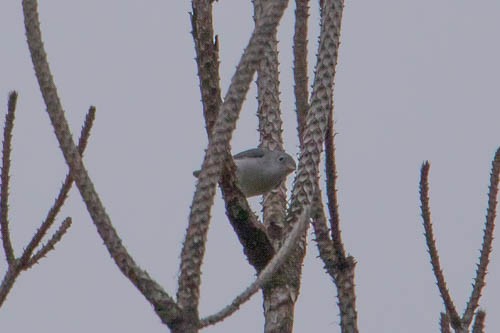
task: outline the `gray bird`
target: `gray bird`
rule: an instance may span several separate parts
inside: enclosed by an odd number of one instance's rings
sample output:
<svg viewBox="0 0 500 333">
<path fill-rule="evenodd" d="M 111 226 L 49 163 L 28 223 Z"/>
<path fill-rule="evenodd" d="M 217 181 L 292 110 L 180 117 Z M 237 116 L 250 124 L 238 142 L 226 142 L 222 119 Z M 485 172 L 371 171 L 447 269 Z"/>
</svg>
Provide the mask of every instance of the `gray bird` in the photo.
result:
<svg viewBox="0 0 500 333">
<path fill-rule="evenodd" d="M 250 197 L 264 194 L 279 186 L 285 180 L 288 175 L 296 169 L 296 164 L 293 158 L 285 152 L 277 150 L 273 151 L 265 148 L 254 148 L 239 153 L 233 156 L 234 161 L 237 168 L 236 173 L 239 187 L 246 197 Z M 193 172 L 194 176 L 198 177 L 200 170 Z"/>
</svg>

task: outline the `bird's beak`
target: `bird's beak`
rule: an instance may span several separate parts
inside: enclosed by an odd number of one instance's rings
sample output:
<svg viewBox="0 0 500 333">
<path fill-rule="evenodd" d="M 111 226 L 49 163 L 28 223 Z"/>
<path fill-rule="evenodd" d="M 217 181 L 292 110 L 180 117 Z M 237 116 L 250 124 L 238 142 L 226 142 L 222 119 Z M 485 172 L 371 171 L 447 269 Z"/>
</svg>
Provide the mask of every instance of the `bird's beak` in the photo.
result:
<svg viewBox="0 0 500 333">
<path fill-rule="evenodd" d="M 287 170 L 290 172 L 292 172 L 296 170 L 296 164 L 294 160 L 291 160 L 291 162 L 287 164 Z"/>
</svg>

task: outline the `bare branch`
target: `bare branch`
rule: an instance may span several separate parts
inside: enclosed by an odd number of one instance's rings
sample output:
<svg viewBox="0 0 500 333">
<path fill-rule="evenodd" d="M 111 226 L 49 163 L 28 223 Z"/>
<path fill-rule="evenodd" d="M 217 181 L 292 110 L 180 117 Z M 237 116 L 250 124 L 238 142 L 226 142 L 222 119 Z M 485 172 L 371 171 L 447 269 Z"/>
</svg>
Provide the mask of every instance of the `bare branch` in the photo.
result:
<svg viewBox="0 0 500 333">
<path fill-rule="evenodd" d="M 184 309 L 189 319 L 197 321 L 198 309 L 201 266 L 204 255 L 207 232 L 210 221 L 210 212 L 214 201 L 215 187 L 219 179 L 230 149 L 230 142 L 242 104 L 248 91 L 251 81 L 261 55 L 263 46 L 274 33 L 287 5 L 287 0 L 266 2 L 265 15 L 256 27 L 244 52 L 237 67 L 229 88 L 216 120 L 202 166 L 192 203 L 187 232 L 181 255 L 181 269 L 177 296 L 180 307 Z"/>
<path fill-rule="evenodd" d="M 350 256 L 342 258 L 339 258 L 333 242 L 330 238 L 323 206 L 321 202 L 321 193 L 320 192 L 314 196 L 313 209 L 311 216 L 316 241 L 320 256 L 323 262 L 326 272 L 330 275 L 338 290 L 338 304 L 340 312 L 340 325 L 343 332 L 357 332 L 357 320 L 356 301 L 354 277 L 355 262 L 354 258 Z"/>
<path fill-rule="evenodd" d="M 309 0 L 295 0 L 296 7 L 295 14 L 295 28 L 293 49 L 294 57 L 294 63 L 293 67 L 295 84 L 294 89 L 296 109 L 298 128 L 298 134 L 301 145 L 303 141 L 303 136 L 307 112 L 309 108 L 308 99 L 308 73 L 307 58 L 308 52 L 307 47 L 308 39 L 307 41 Z"/>
<path fill-rule="evenodd" d="M 222 103 L 220 87 L 218 49 L 218 40 L 214 38 L 211 1 L 207 0 L 193 0 L 193 12 L 191 16 L 192 30 L 196 53 L 196 59 L 206 127 L 208 137 L 210 138 L 217 114 Z M 219 182 L 226 207 L 226 214 L 242 245 L 244 252 L 250 263 L 258 271 L 265 267 L 274 254 L 274 250 L 267 236 L 266 230 L 252 211 L 245 197 L 235 185 L 235 167 L 233 161 L 229 158 L 230 154 L 228 151 L 227 161 L 228 165 L 222 170 L 222 176 Z"/>
<path fill-rule="evenodd" d="M 445 313 L 441 313 L 440 316 L 440 329 L 441 333 L 451 333 L 450 324 L 449 318 L 448 317 Z"/>
<path fill-rule="evenodd" d="M 485 331 L 485 318 L 486 314 L 484 311 L 480 310 L 476 312 L 472 333 L 484 333 Z"/>
<path fill-rule="evenodd" d="M 341 263 L 345 258 L 346 256 L 343 242 L 341 236 L 339 211 L 338 207 L 337 186 L 337 174 L 335 152 L 333 120 L 333 107 L 329 119 L 325 137 L 325 162 L 326 184 L 328 203 L 328 207 L 330 218 L 331 235 L 336 254 Z"/>
<path fill-rule="evenodd" d="M 309 210 L 304 210 L 299 219 L 287 237 L 279 251 L 277 253 L 259 275 L 256 280 L 239 295 L 227 306 L 220 311 L 213 315 L 208 316 L 200 321 L 200 328 L 205 326 L 212 325 L 223 320 L 239 309 L 239 307 L 268 282 L 269 280 L 283 264 L 296 246 L 301 235 L 305 232 L 309 219 Z"/>
<path fill-rule="evenodd" d="M 217 36 L 214 37 L 212 13 L 212 1 L 208 0 L 193 0 L 191 17 L 192 31 L 196 54 L 196 60 L 200 85 L 200 90 L 202 97 L 203 110 L 206 126 L 207 134 L 209 138 L 216 119 L 219 108 L 222 102 L 220 85 L 218 40 Z"/>
<path fill-rule="evenodd" d="M 0 189 L 0 225 L 2 237 L 2 241 L 7 262 L 9 265 L 13 264 L 15 257 L 10 237 L 8 214 L 9 181 L 11 144 L 12 138 L 12 132 L 14 124 L 17 96 L 17 92 L 14 91 L 9 94 L 8 109 L 5 120 L 4 134 L 2 156 L 1 186 Z"/>
<path fill-rule="evenodd" d="M 17 265 L 15 259 L 14 262 L 10 265 L 9 266 L 0 286 L 0 307 L 2 306 L 5 301 L 7 296 L 12 288 L 16 279 L 20 273 L 21 271 Z"/>
<path fill-rule="evenodd" d="M 310 205 L 313 196 L 315 192 L 314 186 L 315 180 L 319 173 L 319 164 L 327 126 L 328 127 L 329 111 L 332 107 L 333 86 L 338 56 L 338 50 L 340 43 L 340 33 L 343 5 L 343 1 L 327 0 L 325 6 L 325 10 L 322 17 L 322 21 L 317 63 L 310 106 L 310 110 L 307 114 L 305 131 L 301 154 L 294 188 L 292 194 L 292 202 L 289 220 L 293 220 L 295 215 L 304 207 Z"/>
<path fill-rule="evenodd" d="M 260 138 L 259 147 L 266 148 L 272 150 L 283 150 L 283 137 L 282 139 L 283 125 L 280 106 L 278 43 L 276 31 L 264 46 L 262 57 L 259 63 L 257 73 L 257 96 L 258 104 L 257 115 L 259 120 L 258 127 Z M 278 249 L 284 235 L 285 226 L 284 221 L 285 219 L 287 195 L 284 181 L 280 186 L 263 196 L 262 204 L 263 210 L 263 222 L 267 230 L 267 233 L 273 243 L 274 248 Z M 260 0 L 253 0 L 254 6 L 254 19 L 256 25 L 262 17 L 264 1 Z"/>
<path fill-rule="evenodd" d="M 335 68 L 338 57 L 338 48 L 340 44 L 340 31 L 343 6 L 343 1 L 328 0 L 321 19 L 321 30 L 316 68 L 309 112 L 307 113 L 302 145 L 291 201 L 290 209 L 287 215 L 287 223 L 292 226 L 302 210 L 314 205 L 314 196 L 318 193 L 318 181 L 320 157 L 323 147 L 327 124 L 333 98 L 333 86 L 335 74 Z M 290 285 L 294 285 L 293 294 L 297 295 L 306 245 L 306 238 L 304 233 L 284 269 L 288 272 L 286 278 Z M 357 333 L 357 325 L 354 319 L 353 325 L 345 328 Z M 354 276 L 345 274 L 346 281 Z M 349 290 L 343 290 L 348 292 L 352 291 L 354 286 Z M 348 299 L 347 295 L 343 295 L 343 299 Z M 291 327 L 282 327 L 289 331 Z"/>
<path fill-rule="evenodd" d="M 461 329 L 462 325 L 461 320 L 457 312 L 448 290 L 444 276 L 440 264 L 439 257 L 433 233 L 429 201 L 429 194 L 428 196 L 429 188 L 428 177 L 429 175 L 430 165 L 427 161 L 423 163 L 421 170 L 420 186 L 421 215 L 422 215 L 426 241 L 431 261 L 432 268 L 437 281 L 438 288 L 439 288 L 446 310 L 448 316 L 452 326 L 456 330 Z"/>
<path fill-rule="evenodd" d="M 500 147 L 496 152 L 492 164 L 492 168 L 490 177 L 490 181 L 488 197 L 488 204 L 482 247 L 480 252 L 479 263 L 476 272 L 476 276 L 474 280 L 473 289 L 462 319 L 466 327 L 469 327 L 476 309 L 478 305 L 482 290 L 485 284 L 485 280 L 489 261 L 489 256 L 491 252 L 495 222 L 497 202 L 498 186 L 500 171 Z"/>
<path fill-rule="evenodd" d="M 27 269 L 31 267 L 35 264 L 39 262 L 39 260 L 47 255 L 49 251 L 53 250 L 58 242 L 59 242 L 70 227 L 72 223 L 71 217 L 67 217 L 62 223 L 52 237 L 48 240 L 46 244 L 40 248 L 38 252 L 33 255 L 30 259 L 28 263 L 23 266 L 23 269 Z"/>
<path fill-rule="evenodd" d="M 121 240 L 115 230 L 94 187 L 71 135 L 50 69 L 42 40 L 36 0 L 23 0 L 22 2 L 27 40 L 38 83 L 52 124 L 61 149 L 76 184 L 98 231 L 113 259 L 122 272 L 141 292 L 154 307 L 156 312 L 163 322 L 168 325 L 174 323 L 178 320 L 181 311 L 172 298 L 144 271 L 138 266 L 122 244 Z"/>
<path fill-rule="evenodd" d="M 246 199 L 238 188 L 232 184 L 236 183 L 234 172 L 224 171 L 224 177 L 220 182 L 224 200 L 226 204 L 226 214 L 231 224 L 237 235 L 240 242 L 243 246 L 243 250 L 250 264 L 259 272 L 265 267 L 274 255 L 275 251 L 273 246 L 269 239 L 266 229 L 263 224 L 258 221 L 258 219 L 252 211 Z"/>
<path fill-rule="evenodd" d="M 50 209 L 45 219 L 26 247 L 19 261 L 21 266 L 31 266 L 33 265 L 27 262 L 33 262 L 33 258 L 29 259 L 37 246 L 38 246 L 48 230 L 53 224 L 64 203 L 73 184 L 73 180 L 70 173 L 68 172 L 58 195 L 55 200 L 53 205 Z M 82 156 L 87 145 L 91 129 L 94 123 L 96 110 L 95 107 L 91 106 L 86 116 L 81 132 L 77 149 L 80 155 Z"/>
</svg>

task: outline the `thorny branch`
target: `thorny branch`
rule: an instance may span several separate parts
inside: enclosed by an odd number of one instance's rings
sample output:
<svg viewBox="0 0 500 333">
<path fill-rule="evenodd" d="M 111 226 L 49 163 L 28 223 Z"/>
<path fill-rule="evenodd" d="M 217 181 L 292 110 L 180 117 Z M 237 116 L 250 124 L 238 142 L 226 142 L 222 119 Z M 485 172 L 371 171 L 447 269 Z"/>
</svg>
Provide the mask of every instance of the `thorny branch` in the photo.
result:
<svg viewBox="0 0 500 333">
<path fill-rule="evenodd" d="M 440 316 L 440 329 L 441 333 L 451 333 L 450 324 L 449 318 L 448 317 L 445 313 L 441 313 Z"/>
<path fill-rule="evenodd" d="M 308 18 L 309 0 L 296 0 L 295 21 L 295 30 L 293 40 L 293 55 L 294 53 L 293 62 L 294 82 L 295 84 L 294 89 L 298 130 L 298 135 L 301 146 L 302 144 L 307 112 L 309 108 L 308 99 L 308 66 L 307 57 L 308 53 L 307 44 Z"/>
<path fill-rule="evenodd" d="M 283 124 L 280 105 L 278 45 L 277 35 L 276 31 L 264 46 L 262 57 L 258 65 L 256 82 L 257 86 L 257 96 L 258 106 L 257 108 L 259 140 L 259 147 L 266 148 L 272 150 L 283 150 Z M 263 222 L 267 230 L 275 249 L 277 249 L 283 235 L 287 196 L 285 183 L 281 183 L 279 187 L 264 195 L 262 200 Z M 264 1 L 260 0 L 253 0 L 254 8 L 254 21 L 256 25 L 263 15 Z"/>
<path fill-rule="evenodd" d="M 59 194 L 54 204 L 50 209 L 47 217 L 25 248 L 21 256 L 9 263 L 9 267 L 0 287 L 0 305 L 4 302 L 16 279 L 20 272 L 29 269 L 49 252 L 54 249 L 55 245 L 60 241 L 71 225 L 71 220 L 69 217 L 65 219 L 56 231 L 44 246 L 43 246 L 33 255 L 34 249 L 38 246 L 48 230 L 53 224 L 64 202 L 71 187 L 72 181 L 69 173 L 66 178 Z M 5 154 L 5 151 L 11 151 L 11 142 L 10 138 L 14 120 L 14 114 L 8 115 L 14 110 L 12 102 L 14 94 L 16 99 L 18 94 L 14 92 L 10 94 L 9 103 L 9 109 L 4 130 L 4 136 L 10 139 L 4 141 L 4 145 L 3 164 L 10 154 Z M 95 115 L 95 108 L 91 107 L 87 116 L 80 136 L 79 147 L 80 154 L 82 154 L 86 146 Z M 2 176 L 9 178 L 8 168 L 4 168 L 6 173 Z M 5 132 L 9 132 L 8 136 Z"/>
<path fill-rule="evenodd" d="M 154 307 L 157 314 L 166 325 L 171 324 L 179 319 L 181 311 L 172 298 L 144 271 L 137 265 L 124 246 L 115 230 L 83 163 L 82 159 L 74 142 L 57 91 L 50 69 L 42 40 L 36 0 L 22 0 L 26 34 L 31 57 L 40 89 L 53 127 L 61 149 L 76 184 L 85 203 L 99 234 L 115 262 L 122 272 L 140 291 Z"/>
<path fill-rule="evenodd" d="M 194 0 L 192 4 L 193 11 L 191 15 L 192 33 L 195 46 L 196 56 L 202 101 L 207 134 L 210 137 L 220 106 L 222 103 L 220 83 L 218 49 L 219 43 L 217 36 L 214 37 L 211 0 Z M 269 240 L 265 229 L 252 211 L 246 199 L 241 192 L 235 185 L 234 165 L 233 161 L 229 159 L 230 153 L 228 152 L 227 160 L 228 164 L 224 169 L 219 183 L 222 191 L 228 218 L 236 233 L 243 247 L 244 252 L 250 263 L 258 272 L 263 268 L 274 254 L 274 250 Z"/>
<path fill-rule="evenodd" d="M 214 201 L 215 187 L 220 178 L 225 160 L 230 149 L 229 145 L 241 107 L 247 93 L 261 55 L 263 46 L 274 33 L 287 5 L 287 0 L 266 2 L 266 14 L 256 27 L 236 69 L 227 93 L 216 120 L 202 166 L 192 203 L 187 232 L 181 255 L 181 271 L 179 279 L 178 300 L 179 304 L 187 313 L 192 322 L 198 322 L 198 309 L 201 268 L 202 261 L 204 256 L 206 239 L 210 218 L 210 212 Z"/>
<path fill-rule="evenodd" d="M 300 216 L 298 221 L 277 253 L 268 264 L 260 273 L 256 280 L 239 295 L 227 306 L 220 311 L 201 320 L 200 321 L 200 327 L 211 325 L 223 320 L 239 309 L 239 307 L 268 282 L 283 264 L 296 245 L 301 234 L 305 231 L 310 218 L 309 217 L 309 211 L 304 211 Z"/>
<path fill-rule="evenodd" d="M 10 238 L 8 211 L 9 185 L 10 175 L 10 156 L 11 150 L 12 132 L 14 124 L 17 96 L 17 92 L 14 91 L 9 94 L 8 105 L 8 109 L 5 120 L 4 135 L 3 141 L 2 158 L 1 184 L 0 193 L 0 225 L 3 245 L 6 258 L 8 264 L 12 265 L 15 258 L 14 252 Z"/>
<path fill-rule="evenodd" d="M 485 318 L 486 314 L 484 311 L 480 310 L 479 309 L 476 313 L 473 327 L 472 332 L 473 333 L 484 333 L 485 331 Z"/>
<path fill-rule="evenodd" d="M 461 321 L 456 309 L 455 305 L 452 300 L 441 268 L 439 257 L 433 232 L 429 201 L 429 184 L 428 179 L 430 167 L 430 162 L 424 162 L 421 169 L 420 186 L 421 216 L 422 215 L 425 233 L 425 236 L 431 261 L 432 268 L 434 272 L 437 282 L 446 310 L 447 315 L 452 326 L 455 330 L 461 326 Z"/>
<path fill-rule="evenodd" d="M 20 259 L 21 265 L 26 265 L 29 260 L 31 265 L 36 262 L 31 256 L 36 247 L 38 246 L 48 230 L 53 224 L 64 203 L 73 184 L 73 180 L 70 173 L 68 172 L 59 193 L 54 202 L 53 206 L 50 208 L 44 221 L 34 235 L 26 247 L 23 254 Z M 91 106 L 86 116 L 80 135 L 78 146 L 78 153 L 83 156 L 85 150 L 90 136 L 90 131 L 94 123 L 96 110 L 95 107 Z M 71 223 L 69 222 L 68 228 Z"/>
<path fill-rule="evenodd" d="M 433 270 L 436 278 L 438 287 L 445 306 L 450 323 L 454 330 L 458 332 L 466 332 L 470 326 L 475 313 L 475 320 L 473 332 L 483 330 L 485 313 L 482 311 L 475 312 L 478 306 L 482 290 L 485 285 L 485 280 L 489 259 L 489 255 L 492 250 L 492 245 L 495 222 L 498 190 L 498 184 L 500 176 L 500 148 L 498 148 L 493 159 L 492 164 L 488 197 L 488 205 L 485 225 L 482 246 L 480 254 L 478 268 L 477 268 L 472 291 L 462 318 L 458 315 L 448 290 L 446 284 L 440 265 L 439 258 L 434 238 L 430 214 L 428 190 L 429 192 L 428 177 L 430 165 L 427 161 L 422 166 L 420 184 L 420 196 L 422 215 L 425 232 L 425 236 Z"/>
<path fill-rule="evenodd" d="M 473 317 L 474 311 L 477 309 L 482 290 L 485 285 L 485 280 L 487 271 L 487 267 L 489 263 L 489 256 L 492 250 L 492 245 L 495 222 L 497 202 L 498 188 L 500 173 L 500 147 L 496 152 L 492 164 L 488 197 L 488 204 L 483 238 L 482 247 L 480 252 L 479 263 L 477 268 L 472 291 L 464 313 L 462 319 L 466 327 L 469 327 Z"/>
</svg>

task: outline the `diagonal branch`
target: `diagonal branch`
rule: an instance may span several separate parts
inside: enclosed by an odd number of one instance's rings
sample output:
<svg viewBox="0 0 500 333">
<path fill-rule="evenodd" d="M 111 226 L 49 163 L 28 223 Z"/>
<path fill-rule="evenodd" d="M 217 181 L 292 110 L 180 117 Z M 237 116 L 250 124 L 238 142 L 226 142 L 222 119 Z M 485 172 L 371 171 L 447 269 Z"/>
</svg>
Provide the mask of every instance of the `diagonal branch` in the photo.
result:
<svg viewBox="0 0 500 333">
<path fill-rule="evenodd" d="M 214 36 L 212 14 L 212 2 L 208 0 L 194 0 L 192 4 L 193 11 L 191 15 L 192 31 L 195 46 L 196 56 L 205 123 L 208 137 L 210 137 L 222 101 L 220 86 L 218 49 L 218 39 Z M 226 207 L 226 214 L 242 245 L 244 252 L 250 263 L 259 272 L 274 255 L 274 250 L 267 236 L 267 232 L 249 206 L 248 202 L 239 189 L 235 186 L 234 163 L 228 158 L 228 165 L 222 172 L 222 176 L 219 182 Z"/>
<path fill-rule="evenodd" d="M 107 214 L 90 178 L 75 144 L 60 101 L 47 59 L 42 40 L 36 0 L 23 0 L 22 2 L 27 40 L 38 83 L 53 127 L 61 149 L 76 184 L 85 203 L 99 234 L 103 240 L 110 254 L 121 271 L 140 291 L 154 307 L 157 314 L 165 324 L 175 323 L 179 318 L 181 311 L 172 298 L 149 275 L 138 266 L 123 245 Z"/>
<path fill-rule="evenodd" d="M 239 307 L 268 282 L 269 280 L 277 271 L 281 267 L 296 245 L 300 237 L 305 231 L 310 218 L 309 217 L 309 210 L 304 210 L 299 219 L 287 237 L 282 246 L 277 253 L 267 265 L 260 273 L 256 280 L 239 295 L 227 306 L 220 311 L 201 320 L 200 321 L 200 328 L 212 325 L 223 320 L 239 309 Z"/>
<path fill-rule="evenodd" d="M 472 321 L 475 310 L 477 309 L 482 290 L 485 284 L 485 280 L 489 261 L 489 256 L 492 250 L 492 245 L 495 222 L 497 202 L 498 185 L 500 174 L 500 147 L 496 152 L 492 164 L 492 168 L 490 177 L 490 181 L 488 197 L 488 204 L 482 247 L 480 253 L 479 263 L 477 269 L 472 292 L 462 319 L 466 328 L 468 327 Z"/>
<path fill-rule="evenodd" d="M 26 264 L 24 264 L 23 269 L 29 269 L 35 264 L 39 262 L 39 260 L 46 256 L 50 251 L 54 249 L 56 244 L 60 241 L 70 227 L 72 223 L 71 217 L 67 217 L 62 223 L 54 234 L 47 242 L 44 246 L 41 247 L 39 251 L 32 256 Z"/>
<path fill-rule="evenodd" d="M 437 284 L 446 309 L 447 315 L 452 326 L 456 330 L 461 329 L 462 325 L 461 320 L 449 293 L 441 267 L 438 253 L 432 227 L 431 216 L 429 202 L 429 188 L 428 177 L 429 175 L 430 165 L 427 161 L 423 163 L 421 170 L 420 186 L 421 215 L 422 215 L 426 241 L 431 261 L 432 268 L 437 281 Z"/>
<path fill-rule="evenodd" d="M 9 94 L 8 105 L 8 109 L 5 120 L 4 134 L 2 156 L 1 186 L 0 189 L 0 226 L 4 250 L 7 262 L 10 266 L 13 264 L 15 257 L 10 237 L 8 214 L 9 181 L 10 160 L 12 133 L 14 124 L 17 96 L 17 92 L 14 91 Z"/>
<path fill-rule="evenodd" d="M 179 287 L 177 295 L 180 307 L 184 309 L 189 319 L 195 322 L 198 320 L 198 310 L 201 266 L 204 255 L 207 232 L 210 221 L 210 212 L 214 201 L 215 187 L 219 179 L 230 149 L 229 143 L 232 137 L 240 111 L 262 52 L 262 47 L 274 33 L 287 5 L 288 0 L 266 2 L 266 14 L 256 27 L 244 52 L 237 67 L 229 88 L 216 120 L 202 166 L 191 207 L 187 232 L 181 255 L 181 270 L 179 278 Z"/>
<path fill-rule="evenodd" d="M 48 230 L 53 224 L 64 203 L 73 184 L 73 180 L 70 173 L 68 173 L 58 194 L 53 205 L 50 209 L 45 219 L 26 247 L 19 261 L 21 266 L 26 266 L 24 265 L 32 266 L 28 262 L 34 261 L 30 258 L 33 253 L 34 249 L 38 246 Z M 94 123 L 96 110 L 94 106 L 91 106 L 86 116 L 81 132 L 77 150 L 82 157 L 87 145 L 91 129 Z"/>
</svg>

